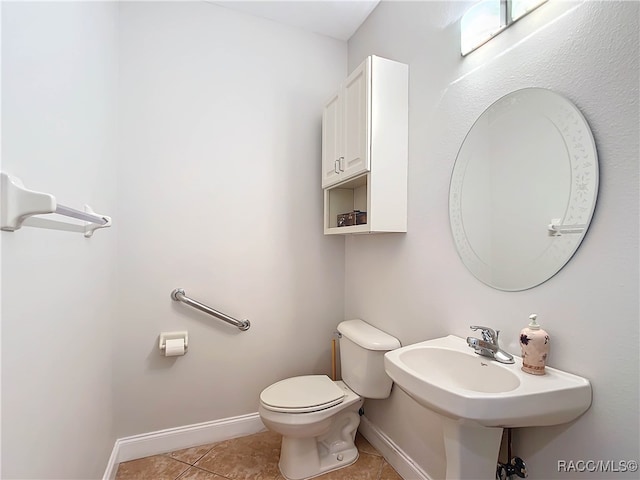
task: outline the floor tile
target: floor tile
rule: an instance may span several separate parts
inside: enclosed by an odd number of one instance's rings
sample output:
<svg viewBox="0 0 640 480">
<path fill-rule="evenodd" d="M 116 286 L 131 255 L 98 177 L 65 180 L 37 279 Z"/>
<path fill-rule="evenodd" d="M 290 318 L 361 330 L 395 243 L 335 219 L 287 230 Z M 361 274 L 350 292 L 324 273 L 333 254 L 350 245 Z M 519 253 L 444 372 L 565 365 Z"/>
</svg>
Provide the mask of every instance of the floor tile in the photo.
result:
<svg viewBox="0 0 640 480">
<path fill-rule="evenodd" d="M 359 452 L 379 456 L 381 456 L 379 452 L 358 432 L 355 439 L 355 444 Z"/>
<path fill-rule="evenodd" d="M 196 467 L 190 467 L 185 473 L 180 476 L 178 480 L 226 480 L 225 478 L 198 468 Z"/>
<path fill-rule="evenodd" d="M 279 471 L 278 465 L 281 443 L 281 436 L 269 431 L 217 443 L 203 445 L 145 458 L 122 463 L 117 471 L 116 480 L 285 480 Z M 362 436 L 358 433 L 355 440 L 359 451 L 359 459 L 353 465 L 315 477 L 319 480 L 402 480 L 401 476 L 389 465 L 375 448 Z"/>
<path fill-rule="evenodd" d="M 193 465 L 201 458 L 207 453 L 209 452 L 214 445 L 213 443 L 210 444 L 202 445 L 176 451 L 165 454 L 172 458 L 188 464 Z"/>
<path fill-rule="evenodd" d="M 174 480 L 190 467 L 188 465 L 164 455 L 156 455 L 121 463 L 116 474 L 116 480 L 147 480 L 151 479 L 158 480 Z"/>
<path fill-rule="evenodd" d="M 194 466 L 234 480 L 274 480 L 279 474 L 278 464 L 280 452 L 281 436 L 275 433 L 268 431 L 249 436 L 226 441 L 214 444 L 213 448 L 198 461 Z"/>
<path fill-rule="evenodd" d="M 403 478 L 394 470 L 392 466 L 385 461 L 382 468 L 381 473 L 379 480 L 403 480 Z"/>
</svg>

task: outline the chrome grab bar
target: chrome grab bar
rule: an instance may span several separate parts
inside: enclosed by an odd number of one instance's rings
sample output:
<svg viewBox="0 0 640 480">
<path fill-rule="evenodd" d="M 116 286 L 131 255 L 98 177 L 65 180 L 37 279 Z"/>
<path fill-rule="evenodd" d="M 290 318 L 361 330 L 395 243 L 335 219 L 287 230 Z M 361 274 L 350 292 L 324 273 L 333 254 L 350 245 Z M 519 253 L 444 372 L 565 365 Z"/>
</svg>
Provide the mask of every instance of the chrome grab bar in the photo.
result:
<svg viewBox="0 0 640 480">
<path fill-rule="evenodd" d="M 250 324 L 249 320 L 239 320 L 234 318 L 196 301 L 186 296 L 184 289 L 178 288 L 173 290 L 170 297 L 175 301 L 179 301 L 224 321 L 244 331 L 248 330 L 250 328 Z"/>
</svg>

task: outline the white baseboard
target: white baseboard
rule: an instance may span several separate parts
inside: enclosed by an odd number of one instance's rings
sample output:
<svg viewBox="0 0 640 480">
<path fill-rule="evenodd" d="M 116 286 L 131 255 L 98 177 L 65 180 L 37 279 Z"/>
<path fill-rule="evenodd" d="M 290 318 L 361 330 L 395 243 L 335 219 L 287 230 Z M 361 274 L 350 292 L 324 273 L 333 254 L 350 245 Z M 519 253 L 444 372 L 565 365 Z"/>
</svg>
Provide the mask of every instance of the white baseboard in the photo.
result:
<svg viewBox="0 0 640 480">
<path fill-rule="evenodd" d="M 251 414 L 142 434 L 118 439 L 115 443 L 102 480 L 114 480 L 119 463 L 149 456 L 253 434 L 266 430 L 257 412 Z M 363 415 L 360 423 L 359 430 L 372 446 L 378 450 L 392 467 L 406 480 L 432 480 L 429 476 L 402 450 L 383 432 Z"/>
<path fill-rule="evenodd" d="M 118 439 L 115 443 L 102 480 L 115 480 L 118 464 L 122 462 L 191 447 L 230 439 L 253 434 L 266 430 L 257 412 L 251 414 L 191 425 L 152 432 Z"/>
<path fill-rule="evenodd" d="M 431 478 L 402 450 L 383 432 L 363 415 L 358 430 L 367 440 L 370 444 L 380 452 L 388 463 L 406 480 L 431 480 Z"/>
</svg>

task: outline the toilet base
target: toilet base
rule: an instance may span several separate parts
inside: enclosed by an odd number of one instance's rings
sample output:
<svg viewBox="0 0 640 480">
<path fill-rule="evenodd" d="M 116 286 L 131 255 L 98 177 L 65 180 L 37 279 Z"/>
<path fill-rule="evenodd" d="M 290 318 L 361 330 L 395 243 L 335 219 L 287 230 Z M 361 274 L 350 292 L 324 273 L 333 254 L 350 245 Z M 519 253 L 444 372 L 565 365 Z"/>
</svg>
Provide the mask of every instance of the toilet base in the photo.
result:
<svg viewBox="0 0 640 480">
<path fill-rule="evenodd" d="M 329 432 L 318 437 L 304 438 L 295 438 L 283 436 L 280 456 L 279 467 L 282 474 L 287 480 L 305 480 L 353 464 L 358 458 L 359 454 L 354 442 L 357 429 L 360 422 L 360 417 L 357 411 L 351 409 L 342 412 L 337 415 Z"/>
</svg>

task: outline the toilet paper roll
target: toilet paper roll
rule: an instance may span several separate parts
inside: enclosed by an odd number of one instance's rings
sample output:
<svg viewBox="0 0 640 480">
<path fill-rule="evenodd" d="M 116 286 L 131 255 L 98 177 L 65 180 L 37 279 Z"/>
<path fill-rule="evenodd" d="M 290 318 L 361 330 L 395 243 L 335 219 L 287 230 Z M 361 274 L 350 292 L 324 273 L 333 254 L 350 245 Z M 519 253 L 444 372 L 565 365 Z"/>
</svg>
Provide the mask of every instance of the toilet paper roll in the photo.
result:
<svg viewBox="0 0 640 480">
<path fill-rule="evenodd" d="M 167 339 L 166 342 L 165 352 L 165 356 L 169 357 L 174 356 L 180 356 L 185 354 L 185 350 L 184 339 Z"/>
</svg>

